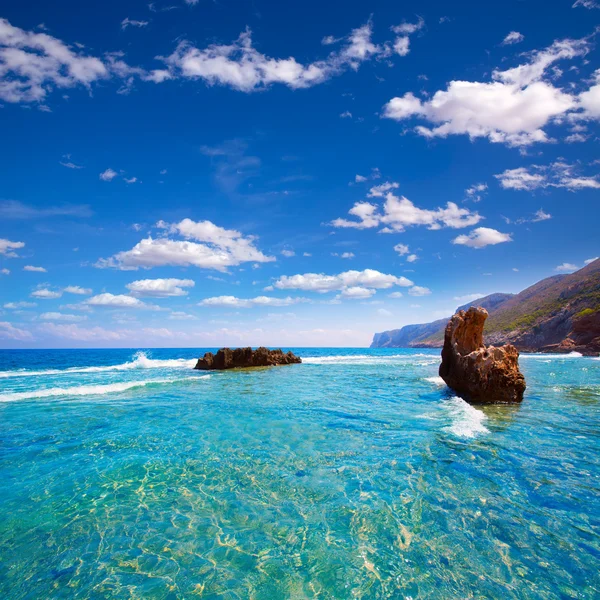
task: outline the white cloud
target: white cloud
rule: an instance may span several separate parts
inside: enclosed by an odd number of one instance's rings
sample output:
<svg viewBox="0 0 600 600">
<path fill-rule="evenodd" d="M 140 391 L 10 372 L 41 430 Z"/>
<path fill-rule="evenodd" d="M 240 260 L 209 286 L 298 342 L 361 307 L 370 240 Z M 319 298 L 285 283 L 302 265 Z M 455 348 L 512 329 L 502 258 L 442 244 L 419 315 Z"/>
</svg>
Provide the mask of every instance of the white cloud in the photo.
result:
<svg viewBox="0 0 600 600">
<path fill-rule="evenodd" d="M 74 163 L 70 161 L 65 162 L 61 161 L 60 160 L 60 164 L 66 168 L 78 170 L 78 169 L 82 169 L 85 168 L 81 166 Z"/>
<path fill-rule="evenodd" d="M 600 4 L 598 1 L 594 0 L 576 0 L 574 4 L 573 3 L 572 8 L 581 7 L 589 9 L 595 9 L 600 8 Z"/>
<path fill-rule="evenodd" d="M 593 257 L 595 258 L 591 258 L 584 261 L 585 266 L 586 265 L 590 264 L 595 261 L 598 260 L 599 257 Z"/>
<path fill-rule="evenodd" d="M 10 270 L 6 268 L 2 268 L 1 270 L 0 268 L 0 274 L 7 275 L 11 274 L 10 273 Z"/>
<path fill-rule="evenodd" d="M 274 283 L 273 287 L 279 289 L 293 289 L 323 293 L 346 290 L 350 288 L 358 287 L 372 289 L 386 289 L 396 286 L 408 287 L 414 284 L 405 277 L 398 277 L 370 269 L 361 271 L 352 270 L 335 275 L 329 275 L 313 273 L 299 274 L 291 276 L 282 276 Z"/>
<path fill-rule="evenodd" d="M 389 317 L 393 316 L 393 313 L 387 309 L 381 308 L 377 310 L 377 313 L 381 316 L 385 317 Z"/>
<path fill-rule="evenodd" d="M 346 119 L 351 119 L 353 116 L 351 112 L 347 110 L 339 114 L 340 118 Z"/>
<path fill-rule="evenodd" d="M 409 246 L 404 244 L 399 243 L 395 245 L 393 249 L 401 256 L 405 255 L 409 253 Z"/>
<path fill-rule="evenodd" d="M 12 339 L 20 341 L 24 341 L 34 339 L 31 333 L 25 330 L 18 328 L 7 322 L 0 322 L 0 338 L 5 338 Z"/>
<path fill-rule="evenodd" d="M 403 296 L 402 292 L 393 292 L 389 294 L 388 293 L 388 297 L 394 299 L 402 298 Z"/>
<path fill-rule="evenodd" d="M 92 289 L 88 288 L 84 288 L 80 286 L 74 286 L 70 285 L 70 286 L 65 287 L 63 291 L 67 293 L 78 295 L 88 295 L 92 293 Z"/>
<path fill-rule="evenodd" d="M 355 182 L 358 183 L 366 182 L 368 178 L 364 176 L 358 174 L 356 175 L 355 176 Z"/>
<path fill-rule="evenodd" d="M 355 254 L 351 252 L 344 252 L 342 253 L 331 253 L 332 256 L 337 257 L 344 259 L 351 259 L 355 257 Z"/>
<path fill-rule="evenodd" d="M 15 242 L 5 239 L 0 238 L 0 255 L 14 258 L 18 256 L 14 251 L 14 250 L 22 248 L 26 245 L 22 242 Z"/>
<path fill-rule="evenodd" d="M 407 262 L 412 263 L 418 260 L 418 256 L 415 254 L 411 254 L 406 258 Z"/>
<path fill-rule="evenodd" d="M 332 220 L 331 225 L 338 228 L 348 228 L 365 229 L 384 225 L 382 232 L 403 232 L 407 226 L 426 226 L 430 229 L 435 230 L 443 227 L 460 228 L 475 225 L 483 218 L 477 212 L 473 212 L 452 202 L 448 202 L 446 207 L 432 210 L 419 208 L 411 201 L 404 196 L 398 197 L 388 189 L 397 188 L 398 184 L 387 183 L 370 189 L 369 197 L 386 196 L 383 206 L 364 201 L 355 203 L 353 207 L 349 210 L 349 214 L 359 219 L 351 220 L 340 218 Z"/>
<path fill-rule="evenodd" d="M 565 262 L 555 268 L 555 271 L 562 273 L 570 273 L 575 271 L 579 269 L 580 268 L 576 265 L 569 263 Z"/>
<path fill-rule="evenodd" d="M 476 183 L 470 187 L 465 190 L 466 198 L 474 202 L 478 202 L 482 200 L 483 195 L 487 192 L 488 185 L 484 183 Z"/>
<path fill-rule="evenodd" d="M 37 272 L 46 273 L 47 271 L 45 268 L 36 266 L 28 265 L 27 265 L 23 267 L 24 272 L 25 271 L 32 272 Z"/>
<path fill-rule="evenodd" d="M 588 140 L 589 138 L 590 137 L 581 133 L 572 133 L 564 138 L 565 143 L 582 143 Z"/>
<path fill-rule="evenodd" d="M 495 245 L 501 243 L 513 241 L 510 234 L 502 233 L 492 228 L 480 227 L 474 230 L 468 235 L 461 235 L 455 238 L 452 242 L 454 244 L 463 245 L 477 249 L 485 247 L 489 245 Z"/>
<path fill-rule="evenodd" d="M 142 240 L 130 250 L 121 252 L 108 259 L 100 259 L 95 266 L 102 268 L 110 267 L 125 270 L 136 270 L 141 267 L 146 269 L 161 266 L 188 266 L 225 271 L 228 267 L 240 265 L 245 262 L 263 263 L 275 261 L 274 257 L 266 256 L 254 246 L 256 237 L 243 235 L 238 231 L 221 228 L 209 221 L 194 222 L 188 218 L 177 223 L 171 224 L 159 222 L 158 227 L 188 239 L 193 239 L 203 243 L 149 237 Z"/>
<path fill-rule="evenodd" d="M 281 251 L 281 254 L 285 257 L 291 257 L 295 256 L 295 252 L 292 250 L 285 249 Z"/>
<path fill-rule="evenodd" d="M 182 288 L 195 286 L 195 281 L 188 279 L 182 279 L 169 278 L 165 279 L 147 279 L 135 281 L 126 285 L 132 295 L 146 297 L 176 297 L 188 295 L 188 292 Z"/>
<path fill-rule="evenodd" d="M 597 176 L 580 176 L 576 166 L 561 161 L 557 161 L 546 166 L 536 165 L 506 170 L 502 173 L 495 175 L 504 189 L 527 191 L 532 191 L 551 187 L 567 189 L 571 191 L 575 191 L 587 188 L 592 189 L 600 189 L 600 182 Z"/>
<path fill-rule="evenodd" d="M 40 331 L 52 337 L 56 337 L 74 340 L 80 342 L 93 342 L 104 341 L 102 342 L 126 341 L 132 339 L 132 332 L 128 331 L 113 331 L 105 329 L 101 327 L 87 327 L 83 328 L 76 324 L 60 324 L 49 322 L 40 326 Z"/>
<path fill-rule="evenodd" d="M 276 307 L 287 306 L 308 301 L 304 298 L 294 298 L 290 297 L 282 298 L 278 298 L 263 296 L 259 296 L 254 298 L 244 299 L 233 296 L 220 296 L 203 299 L 199 304 L 201 306 L 211 306 L 237 308 L 246 308 L 266 306 L 269 307 Z"/>
<path fill-rule="evenodd" d="M 130 178 L 124 178 L 124 181 L 128 184 L 136 183 L 138 181 L 137 177 L 132 177 Z"/>
<path fill-rule="evenodd" d="M 468 294 L 460 296 L 455 296 L 454 299 L 455 300 L 461 303 L 465 303 L 474 301 L 484 296 L 484 294 L 480 293 L 475 293 L 471 294 Z"/>
<path fill-rule="evenodd" d="M 18 302 L 10 302 L 3 305 L 3 308 L 13 310 L 18 310 L 24 308 L 31 308 L 37 306 L 37 304 L 32 302 L 22 301 Z"/>
<path fill-rule="evenodd" d="M 581 118 L 600 119 L 600 69 L 594 73 L 595 81 L 596 83 L 587 90 L 583 92 L 579 95 L 579 103 L 582 110 Z"/>
<path fill-rule="evenodd" d="M 408 290 L 408 294 L 412 296 L 424 296 L 429 295 L 432 293 L 430 289 L 426 287 L 418 286 L 413 286 Z"/>
<path fill-rule="evenodd" d="M 516 31 L 512 31 L 508 34 L 507 34 L 502 43 L 502 45 L 511 45 L 519 43 L 523 41 L 525 37 L 524 35 Z"/>
<path fill-rule="evenodd" d="M 391 28 L 393 32 L 397 35 L 393 43 L 393 49 L 395 53 L 403 57 L 407 55 L 410 51 L 410 36 L 423 28 L 425 24 L 424 20 L 419 16 L 418 22 L 414 23 L 405 22 L 397 26 Z"/>
<path fill-rule="evenodd" d="M 32 297 L 40 299 L 54 299 L 62 297 L 62 291 L 53 291 L 46 288 L 42 288 L 37 290 L 36 290 L 30 294 Z"/>
<path fill-rule="evenodd" d="M 172 311 L 168 318 L 171 320 L 197 320 L 197 317 L 194 315 L 186 313 L 182 311 Z"/>
<path fill-rule="evenodd" d="M 111 181 L 116 177 L 117 177 L 118 173 L 111 168 L 107 168 L 106 170 L 101 173 L 100 172 L 99 178 L 104 181 L 108 181 L 107 182 Z"/>
<path fill-rule="evenodd" d="M 56 312 L 48 312 L 40 314 L 40 320 L 49 321 L 55 321 L 76 322 L 86 320 L 88 316 L 80 315 L 75 315 Z"/>
<path fill-rule="evenodd" d="M 378 55 L 384 55 L 388 53 L 386 46 L 375 45 L 371 40 L 372 32 L 371 24 L 367 23 L 351 32 L 340 49 L 332 52 L 325 59 L 306 64 L 300 63 L 293 57 L 279 59 L 266 56 L 254 48 L 251 31 L 247 29 L 239 38 L 230 44 L 214 44 L 202 49 L 197 48 L 187 41 L 180 42 L 175 51 L 165 59 L 171 74 L 185 78 L 202 79 L 209 85 L 224 85 L 243 92 L 249 92 L 267 88 L 276 83 L 285 85 L 293 89 L 306 88 L 319 84 L 348 69 L 357 70 L 362 63 Z M 326 38 L 328 42 L 335 43 L 336 40 Z"/>
<path fill-rule="evenodd" d="M 146 27 L 148 25 L 148 21 L 137 20 L 133 20 L 126 17 L 121 23 L 121 29 L 124 30 L 129 26 L 140 28 Z"/>
<path fill-rule="evenodd" d="M 450 135 L 467 135 L 472 139 L 483 137 L 494 143 L 504 143 L 510 146 L 523 146 L 538 142 L 550 141 L 543 129 L 551 120 L 578 107 L 576 97 L 556 87 L 544 78 L 547 69 L 557 61 L 571 59 L 584 55 L 589 47 L 588 40 L 567 40 L 555 41 L 550 47 L 532 54 L 529 62 L 504 71 L 494 70 L 491 82 L 450 81 L 446 90 L 438 90 L 430 99 L 422 101 L 410 92 L 401 97 L 395 97 L 384 106 L 383 117 L 401 121 L 415 116 L 430 123 L 434 127 L 416 126 L 415 131 L 426 138 L 443 137 Z"/>
<path fill-rule="evenodd" d="M 552 215 L 546 212 L 542 209 L 539 209 L 534 215 L 532 219 L 530 220 L 533 222 L 538 222 L 548 220 L 552 219 Z"/>
<path fill-rule="evenodd" d="M 145 303 L 136 298 L 126 295 L 114 295 L 110 293 L 103 293 L 92 297 L 84 301 L 84 304 L 88 306 L 106 307 L 113 308 L 126 308 L 141 309 L 156 308 Z"/>
<path fill-rule="evenodd" d="M 368 298 L 372 296 L 376 293 L 375 289 L 366 288 L 359 286 L 351 286 L 353 287 L 344 288 L 341 292 L 340 296 L 344 298 L 355 299 L 363 299 Z"/>
</svg>

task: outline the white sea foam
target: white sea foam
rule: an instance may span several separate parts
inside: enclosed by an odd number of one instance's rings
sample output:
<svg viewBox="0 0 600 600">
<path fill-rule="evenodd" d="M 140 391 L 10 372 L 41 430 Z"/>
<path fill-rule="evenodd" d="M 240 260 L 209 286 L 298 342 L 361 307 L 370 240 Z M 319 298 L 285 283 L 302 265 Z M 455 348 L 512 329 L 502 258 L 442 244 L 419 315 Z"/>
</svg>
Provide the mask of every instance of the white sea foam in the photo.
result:
<svg viewBox="0 0 600 600">
<path fill-rule="evenodd" d="M 477 409 L 458 397 L 453 397 L 444 403 L 452 420 L 452 424 L 445 429 L 458 437 L 471 438 L 475 438 L 478 434 L 489 433 L 489 431 L 484 424 L 488 417 L 481 411 Z"/>
<path fill-rule="evenodd" d="M 543 359 L 547 360 L 556 359 L 567 359 L 580 358 L 584 356 L 581 353 L 575 351 L 565 354 L 559 354 L 537 353 L 521 353 L 519 358 L 536 359 Z"/>
<path fill-rule="evenodd" d="M 0 394 L 0 402 L 7 402 L 37 398 L 58 397 L 65 396 L 69 397 L 76 396 L 103 395 L 122 392 L 134 388 L 143 387 L 154 384 L 167 384 L 178 383 L 186 381 L 211 378 L 211 375 L 203 375 L 174 379 L 166 379 L 148 380 L 124 382 L 101 385 L 93 385 L 77 386 L 66 388 L 62 388 L 58 387 L 54 388 L 40 389 L 31 391 Z"/>
<path fill-rule="evenodd" d="M 419 353 L 417 354 L 378 355 L 341 355 L 310 357 L 303 357 L 302 362 L 308 364 L 385 364 L 401 362 L 414 362 L 413 359 L 420 358 L 429 358 L 433 360 L 418 364 L 433 364 L 439 362 L 437 357 L 429 354 Z"/>
<path fill-rule="evenodd" d="M 442 386 L 446 386 L 446 384 L 444 380 L 439 376 L 431 376 L 433 377 L 428 377 L 424 378 L 426 382 L 427 381 L 433 384 L 441 387 Z"/>
<path fill-rule="evenodd" d="M 151 359 L 143 352 L 138 352 L 134 356 L 132 361 L 116 365 L 102 366 L 76 367 L 65 369 L 27 370 L 1 371 L 0 378 L 23 377 L 55 375 L 78 373 L 95 373 L 111 371 L 124 371 L 138 369 L 167 368 L 183 368 L 190 369 L 194 367 L 196 363 L 196 359 L 166 359 L 162 360 L 156 359 Z"/>
</svg>

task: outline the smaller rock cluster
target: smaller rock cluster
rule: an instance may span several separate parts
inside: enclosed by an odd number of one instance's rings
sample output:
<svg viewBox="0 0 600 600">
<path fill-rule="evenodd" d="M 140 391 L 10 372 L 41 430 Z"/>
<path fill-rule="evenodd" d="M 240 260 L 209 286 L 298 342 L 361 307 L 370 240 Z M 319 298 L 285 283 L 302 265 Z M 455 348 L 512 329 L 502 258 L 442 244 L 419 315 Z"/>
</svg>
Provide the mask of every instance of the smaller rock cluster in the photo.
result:
<svg viewBox="0 0 600 600">
<path fill-rule="evenodd" d="M 222 348 L 215 354 L 208 352 L 201 358 L 197 362 L 195 369 L 202 370 L 221 370 L 239 368 L 264 367 L 293 364 L 297 364 L 302 362 L 300 358 L 296 356 L 290 351 L 285 353 L 280 349 L 271 350 L 265 347 L 260 347 L 254 350 L 250 347 L 233 349 L 227 348 Z"/>
</svg>

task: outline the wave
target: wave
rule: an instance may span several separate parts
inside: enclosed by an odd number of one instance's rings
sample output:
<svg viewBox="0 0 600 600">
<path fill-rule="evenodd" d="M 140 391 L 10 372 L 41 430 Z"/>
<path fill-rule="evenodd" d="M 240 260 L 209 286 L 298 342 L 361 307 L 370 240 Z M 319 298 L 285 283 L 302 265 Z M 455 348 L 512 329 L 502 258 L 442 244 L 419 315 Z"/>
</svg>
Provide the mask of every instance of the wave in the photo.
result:
<svg viewBox="0 0 600 600">
<path fill-rule="evenodd" d="M 124 382 L 101 385 L 92 385 L 78 386 L 67 388 L 53 388 L 41 389 L 33 391 L 0 394 L 0 402 L 7 402 L 39 398 L 67 396 L 103 395 L 122 392 L 131 389 L 156 384 L 169 384 L 201 379 L 208 379 L 212 375 L 203 375 L 174 379 L 162 379 Z"/>
<path fill-rule="evenodd" d="M 302 357 L 302 362 L 308 364 L 378 364 L 394 362 L 398 361 L 399 359 L 408 360 L 415 358 L 426 358 L 435 359 L 436 364 L 440 360 L 434 355 L 421 353 L 415 354 L 381 355 L 339 355 L 315 357 Z M 426 363 L 419 364 L 434 364 L 428 360 Z"/>
<path fill-rule="evenodd" d="M 576 351 L 572 351 L 572 352 L 564 354 L 534 353 L 521 353 L 519 358 L 538 359 L 544 359 L 548 360 L 555 359 L 565 359 L 580 358 L 584 355 Z"/>
<path fill-rule="evenodd" d="M 446 385 L 445 381 L 439 376 L 431 376 L 433 377 L 428 377 L 424 378 L 424 380 L 441 387 Z"/>
<path fill-rule="evenodd" d="M 474 438 L 479 434 L 490 433 L 484 423 L 488 417 L 482 412 L 458 397 L 453 397 L 444 403 L 449 413 L 453 423 L 445 429 L 456 436 L 466 438 Z"/>
<path fill-rule="evenodd" d="M 0 378 L 24 377 L 54 375 L 78 373 L 94 373 L 112 371 L 124 371 L 138 369 L 167 368 L 193 368 L 198 360 L 194 359 L 151 359 L 143 352 L 138 352 L 134 356 L 132 361 L 117 365 L 103 366 L 75 367 L 64 369 L 30 370 L 0 371 Z"/>
</svg>

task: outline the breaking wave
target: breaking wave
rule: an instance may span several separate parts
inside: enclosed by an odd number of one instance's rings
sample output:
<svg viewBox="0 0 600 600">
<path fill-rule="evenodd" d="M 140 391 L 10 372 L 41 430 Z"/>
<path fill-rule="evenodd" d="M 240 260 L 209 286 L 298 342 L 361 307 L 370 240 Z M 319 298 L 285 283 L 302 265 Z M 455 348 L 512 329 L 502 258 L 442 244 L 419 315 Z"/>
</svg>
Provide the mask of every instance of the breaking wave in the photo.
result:
<svg viewBox="0 0 600 600">
<path fill-rule="evenodd" d="M 65 388 L 56 387 L 31 391 L 0 394 L 0 402 L 7 402 L 39 398 L 70 396 L 104 395 L 112 393 L 119 393 L 130 389 L 152 385 L 169 384 L 201 379 L 206 379 L 211 377 L 211 375 L 203 375 L 174 379 L 162 379 L 124 382 L 101 385 L 88 385 Z"/>
<path fill-rule="evenodd" d="M 116 365 L 89 367 L 74 367 L 66 369 L 28 370 L 0 371 L 0 378 L 25 377 L 80 373 L 95 373 L 113 371 L 125 371 L 139 369 L 166 368 L 193 368 L 197 362 L 196 359 L 171 359 L 161 360 L 149 358 L 145 352 L 138 352 L 134 356 L 132 361 Z"/>
<path fill-rule="evenodd" d="M 474 438 L 479 434 L 490 433 L 484 423 L 488 419 L 484 413 L 458 397 L 453 397 L 444 403 L 452 420 L 452 424 L 445 429 L 456 436 L 466 438 Z"/>
</svg>

